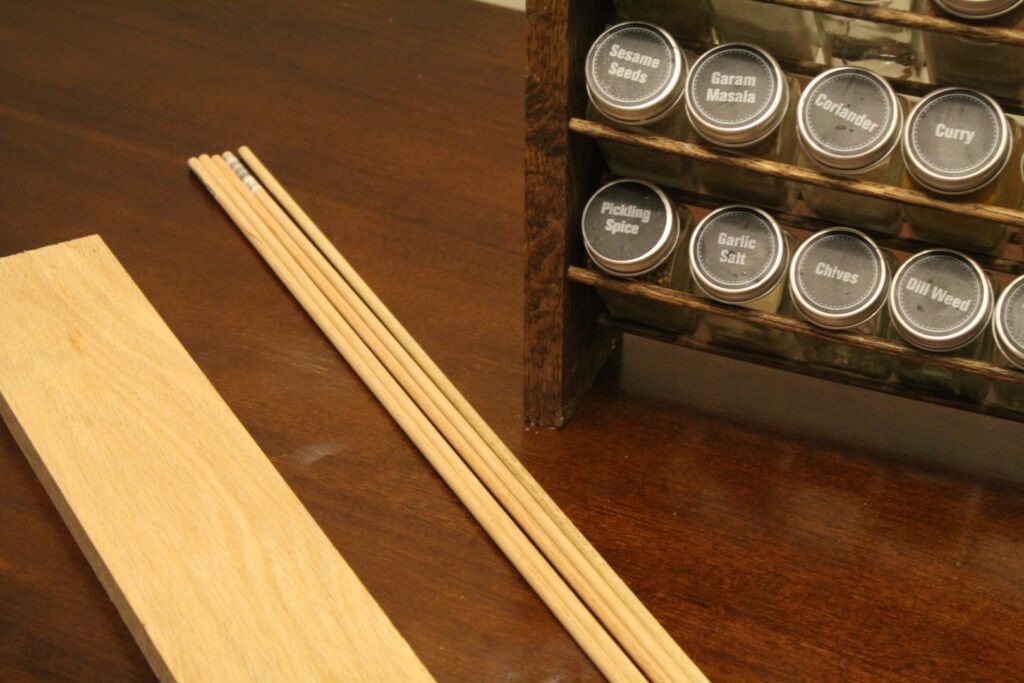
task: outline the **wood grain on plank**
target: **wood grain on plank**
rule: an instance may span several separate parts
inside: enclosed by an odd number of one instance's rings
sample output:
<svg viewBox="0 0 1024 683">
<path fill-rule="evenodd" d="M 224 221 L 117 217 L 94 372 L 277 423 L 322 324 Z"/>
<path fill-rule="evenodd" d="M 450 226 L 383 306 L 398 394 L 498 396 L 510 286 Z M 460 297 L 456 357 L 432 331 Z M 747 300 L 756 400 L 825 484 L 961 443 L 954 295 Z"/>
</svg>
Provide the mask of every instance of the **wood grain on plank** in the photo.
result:
<svg viewBox="0 0 1024 683">
<path fill-rule="evenodd" d="M 236 417 L 99 237 L 94 236 L 0 259 L 0 411 L 157 674 L 165 680 L 431 680 L 431 676 Z"/>
</svg>

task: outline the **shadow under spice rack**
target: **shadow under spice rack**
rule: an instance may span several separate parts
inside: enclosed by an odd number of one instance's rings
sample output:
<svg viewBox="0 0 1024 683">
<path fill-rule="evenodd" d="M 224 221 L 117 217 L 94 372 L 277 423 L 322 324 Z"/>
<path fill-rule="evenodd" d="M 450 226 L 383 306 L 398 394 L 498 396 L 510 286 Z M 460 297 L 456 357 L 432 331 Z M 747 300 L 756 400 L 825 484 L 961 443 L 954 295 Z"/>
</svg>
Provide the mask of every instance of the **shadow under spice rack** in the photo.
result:
<svg viewBox="0 0 1024 683">
<path fill-rule="evenodd" d="M 984 204 L 947 201 L 912 189 L 823 174 L 809 169 L 641 132 L 628 132 L 582 118 L 587 104 L 582 64 L 591 42 L 615 16 L 612 1 L 530 0 L 528 6 L 527 142 L 526 181 L 525 415 L 528 422 L 549 427 L 561 427 L 624 333 L 859 387 L 1023 422 L 1024 414 L 1004 405 L 964 399 L 887 379 L 879 381 L 791 358 L 714 345 L 693 335 L 675 333 L 608 317 L 595 291 L 601 288 L 629 296 L 693 310 L 696 314 L 721 316 L 787 334 L 852 347 L 907 362 L 919 363 L 1024 391 L 1024 373 L 985 361 L 924 352 L 892 339 L 818 328 L 792 317 L 723 305 L 691 294 L 650 284 L 613 278 L 588 267 L 578 227 L 583 205 L 607 174 L 594 141 L 606 140 L 820 187 L 1002 223 L 1024 229 L 1024 211 Z M 950 19 L 832 0 L 751 0 L 797 8 L 1024 47 L 1024 31 L 963 23 Z M 976 254 L 975 259 L 1001 282 L 1024 271 L 1021 259 Z M 786 229 L 799 235 L 832 225 L 813 217 L 773 213 Z M 714 208 L 728 202 L 705 195 L 670 189 L 669 194 L 688 207 Z M 879 245 L 905 253 L 935 246 L 895 236 L 874 235 Z M 778 60 L 788 72 L 811 77 L 827 67 L 818 63 Z M 920 97 L 938 86 L 890 78 L 897 92 Z M 1024 114 L 1024 103 L 1003 99 L 999 102 L 1009 113 Z"/>
</svg>

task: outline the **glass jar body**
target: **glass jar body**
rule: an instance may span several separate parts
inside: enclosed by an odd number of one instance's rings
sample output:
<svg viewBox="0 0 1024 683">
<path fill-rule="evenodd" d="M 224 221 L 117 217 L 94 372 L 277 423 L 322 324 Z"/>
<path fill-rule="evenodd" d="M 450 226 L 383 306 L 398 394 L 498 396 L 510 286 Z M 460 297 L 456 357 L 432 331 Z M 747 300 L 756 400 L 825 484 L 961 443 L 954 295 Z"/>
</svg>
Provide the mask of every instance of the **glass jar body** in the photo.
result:
<svg viewBox="0 0 1024 683">
<path fill-rule="evenodd" d="M 613 175 L 624 177 L 636 177 L 656 184 L 695 192 L 699 186 L 699 177 L 694 160 L 683 157 L 616 141 L 598 140 L 598 145 L 609 169 Z M 613 120 L 602 114 L 592 102 L 588 102 L 588 119 L 625 131 L 647 133 L 693 143 L 695 134 L 686 115 L 684 103 L 680 100 L 664 117 L 645 125 L 631 125 Z"/>
<path fill-rule="evenodd" d="M 624 19 L 649 22 L 657 25 L 679 37 L 704 43 L 710 42 L 712 36 L 710 10 L 707 0 L 689 0 L 683 3 L 676 0 L 615 0 L 615 5 L 618 15 Z"/>
<path fill-rule="evenodd" d="M 802 184 L 800 190 L 804 203 L 818 217 L 843 225 L 859 227 L 890 234 L 899 234 L 902 223 L 902 205 L 898 202 L 875 198 L 812 185 Z M 889 185 L 899 185 L 904 173 L 902 158 L 898 150 L 894 150 L 886 159 L 863 171 L 857 172 L 841 172 L 824 168 L 809 158 L 801 148 L 798 152 L 798 164 L 803 167 L 842 177 L 876 182 Z"/>
<path fill-rule="evenodd" d="M 997 254 L 1003 251 L 1016 229 L 1011 226 L 989 220 L 949 213 L 924 207 L 907 205 L 904 214 L 913 235 L 922 240 L 984 253 Z M 1009 161 L 997 177 L 988 184 L 968 194 L 952 196 L 937 195 L 946 200 L 960 202 L 975 202 L 1015 209 L 1020 209 L 1024 195 L 1024 184 L 1021 177 L 1021 140 L 1019 125 L 1010 118 L 1011 149 Z M 931 192 L 905 171 L 902 183 L 904 187 L 925 192 Z"/>
<path fill-rule="evenodd" d="M 744 0 L 711 0 L 713 26 L 720 42 L 740 42 L 752 44 L 762 48 L 777 58 L 805 61 L 814 61 L 822 44 L 820 22 L 816 13 L 805 10 Z"/>
<path fill-rule="evenodd" d="M 765 326 L 759 323 L 712 313 L 704 313 L 700 317 L 708 339 L 712 345 L 773 356 L 791 358 L 796 356 L 796 342 L 792 334 Z M 784 277 L 773 290 L 761 298 L 751 302 L 733 305 L 766 313 L 786 314 L 788 310 L 788 300 L 785 296 L 787 286 Z M 707 298 L 714 298 L 694 281 L 692 286 L 695 294 Z"/>
<path fill-rule="evenodd" d="M 805 336 L 800 336 L 797 341 L 804 361 L 815 366 L 855 376 L 881 380 L 887 379 L 892 374 L 892 364 L 889 356 L 863 348 L 849 345 L 839 341 L 834 341 Z M 887 332 L 889 323 L 887 311 L 884 306 L 870 319 L 846 331 L 869 336 L 881 336 Z"/>
<path fill-rule="evenodd" d="M 932 81 L 941 85 L 958 85 L 977 89 L 993 96 L 1019 100 L 1024 82 L 1024 48 L 1004 44 L 974 40 L 937 32 L 923 31 L 923 39 L 929 74 Z M 973 20 L 958 17 L 944 10 L 931 0 L 915 0 L 915 10 L 923 14 L 942 17 L 979 25 L 1017 29 L 1024 28 L 1024 6 L 1020 6 L 1000 16 Z"/>
<path fill-rule="evenodd" d="M 683 333 L 692 332 L 696 325 L 696 315 L 692 309 L 646 299 L 613 291 L 598 288 L 598 292 L 612 317 L 639 323 L 653 327 Z M 683 236 L 688 232 L 692 219 L 684 215 L 679 218 L 686 222 L 680 226 L 680 240 L 673 252 L 659 267 L 648 273 L 630 279 L 634 281 L 647 283 L 681 291 L 689 291 L 689 268 Z"/>
<path fill-rule="evenodd" d="M 716 197 L 782 210 L 790 209 L 797 193 L 793 184 L 783 179 L 729 166 L 707 162 L 699 162 L 697 168 L 706 192 Z M 785 116 L 776 129 L 763 139 L 749 146 L 736 148 L 720 146 L 711 141 L 704 140 L 703 144 L 710 147 L 788 164 L 795 163 L 798 145 L 795 118 L 796 106 L 800 92 L 800 84 L 791 76 L 787 75 L 789 87 L 789 100 L 784 104 L 787 108 Z"/>
<path fill-rule="evenodd" d="M 888 78 L 920 80 L 923 63 L 923 50 L 919 33 L 910 28 L 822 13 L 821 19 L 825 45 L 833 65 L 846 65 L 863 67 Z M 914 0 L 845 0 L 850 3 L 903 11 L 911 11 Z"/>
<path fill-rule="evenodd" d="M 955 369 L 938 366 L 928 362 L 901 358 L 895 365 L 895 376 L 902 384 L 925 390 L 932 393 L 969 401 L 980 404 L 985 400 L 989 390 L 989 382 L 987 378 L 978 375 L 965 373 Z M 993 343 L 990 332 L 985 331 L 974 340 L 962 348 L 948 352 L 947 355 L 976 359 L 986 359 L 991 356 Z M 894 339 L 903 339 L 891 323 L 889 335 Z"/>
</svg>

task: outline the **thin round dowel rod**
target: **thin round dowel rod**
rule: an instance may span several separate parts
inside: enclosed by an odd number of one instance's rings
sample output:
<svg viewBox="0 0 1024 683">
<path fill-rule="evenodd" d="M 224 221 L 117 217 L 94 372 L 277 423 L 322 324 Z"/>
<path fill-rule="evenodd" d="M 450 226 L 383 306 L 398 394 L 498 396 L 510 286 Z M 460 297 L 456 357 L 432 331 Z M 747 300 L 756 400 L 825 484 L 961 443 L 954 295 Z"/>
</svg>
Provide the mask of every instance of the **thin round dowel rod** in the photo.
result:
<svg viewBox="0 0 1024 683">
<path fill-rule="evenodd" d="M 204 156 L 196 166 L 205 172 L 201 178 L 244 234 L 366 384 L 497 544 L 600 669 L 611 681 L 645 681 L 640 672 L 485 489 L 349 327 L 320 292 L 275 241 L 241 191 L 231 185 L 234 174 Z"/>
<path fill-rule="evenodd" d="M 596 570 L 524 487 L 496 457 L 493 451 L 326 259 L 291 219 L 230 152 L 221 156 L 273 219 L 276 238 L 288 247 L 293 257 L 327 297 L 474 471 L 600 619 L 608 630 L 653 681 L 668 683 L 687 680 L 688 673 L 676 665 L 643 623 L 614 593 Z"/>
<path fill-rule="evenodd" d="M 570 520 L 432 360 L 285 189 L 247 146 L 242 146 L 238 152 L 259 180 L 293 218 L 348 283 L 359 295 L 417 363 L 436 384 L 518 480 L 604 579 L 621 601 L 643 622 L 680 669 L 686 672 L 689 680 L 696 682 L 708 681 L 706 677 Z"/>
</svg>

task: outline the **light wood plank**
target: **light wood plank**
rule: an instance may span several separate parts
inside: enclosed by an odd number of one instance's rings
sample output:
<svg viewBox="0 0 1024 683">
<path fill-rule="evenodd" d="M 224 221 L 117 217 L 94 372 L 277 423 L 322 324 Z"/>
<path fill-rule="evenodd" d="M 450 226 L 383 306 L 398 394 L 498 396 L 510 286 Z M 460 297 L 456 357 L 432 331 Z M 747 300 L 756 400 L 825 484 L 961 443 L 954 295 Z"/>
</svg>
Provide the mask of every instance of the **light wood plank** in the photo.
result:
<svg viewBox="0 0 1024 683">
<path fill-rule="evenodd" d="M 0 259 L 0 411 L 159 677 L 175 681 L 433 680 L 423 665 L 154 309 L 99 237 L 95 236 Z"/>
</svg>

